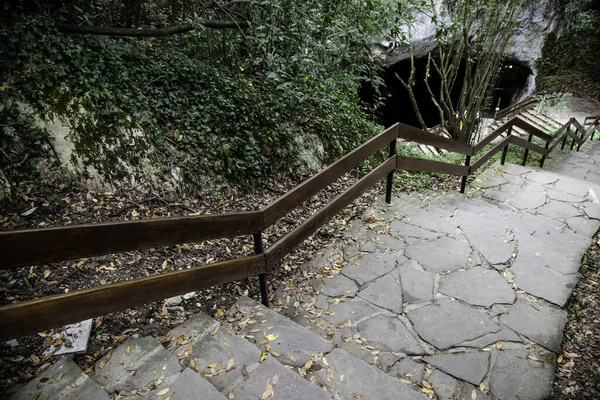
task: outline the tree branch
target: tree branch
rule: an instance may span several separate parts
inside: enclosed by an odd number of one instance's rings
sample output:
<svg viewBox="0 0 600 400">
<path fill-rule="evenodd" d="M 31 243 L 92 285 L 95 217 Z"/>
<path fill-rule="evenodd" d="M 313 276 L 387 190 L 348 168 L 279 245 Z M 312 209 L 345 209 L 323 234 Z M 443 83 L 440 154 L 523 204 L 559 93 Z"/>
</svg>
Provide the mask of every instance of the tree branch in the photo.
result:
<svg viewBox="0 0 600 400">
<path fill-rule="evenodd" d="M 55 24 L 55 26 L 60 32 L 65 33 L 86 34 L 112 36 L 147 37 L 152 37 L 167 36 L 191 31 L 197 28 L 192 24 L 186 24 L 173 26 L 162 28 L 138 29 L 118 28 L 95 26 L 86 26 L 63 24 Z M 237 22 L 233 21 L 205 20 L 201 19 L 197 23 L 207 28 L 218 29 L 236 29 L 245 28 L 249 26 L 248 22 L 244 21 Z"/>
</svg>

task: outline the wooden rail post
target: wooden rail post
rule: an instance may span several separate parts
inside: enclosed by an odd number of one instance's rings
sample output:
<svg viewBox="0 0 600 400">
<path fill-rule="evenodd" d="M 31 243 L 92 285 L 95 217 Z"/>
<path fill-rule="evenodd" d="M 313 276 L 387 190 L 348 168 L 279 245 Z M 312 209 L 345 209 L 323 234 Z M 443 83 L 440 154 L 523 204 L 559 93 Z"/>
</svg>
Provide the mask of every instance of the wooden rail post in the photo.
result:
<svg viewBox="0 0 600 400">
<path fill-rule="evenodd" d="M 467 179 L 468 175 L 463 175 L 461 185 L 460 193 L 465 193 Z M 467 155 L 465 159 L 465 167 L 469 167 L 470 163 L 471 156 L 469 155 Z"/>
<path fill-rule="evenodd" d="M 524 166 L 526 165 L 527 160 L 529 152 L 529 149 L 525 149 L 524 154 L 523 160 L 521 165 Z M 529 134 L 528 138 L 528 142 L 531 143 L 533 138 L 533 134 Z"/>
<path fill-rule="evenodd" d="M 261 300 L 262 304 L 269 308 L 268 289 L 266 273 L 258 274 L 260 288 Z M 253 234 L 255 254 L 263 254 L 262 234 L 261 233 Z"/>
<path fill-rule="evenodd" d="M 392 192 L 393 188 L 393 182 L 394 170 L 390 171 L 387 176 L 386 195 L 385 201 L 389 204 L 391 203 Z M 396 141 L 395 139 L 390 143 L 389 152 L 389 157 L 391 157 L 395 156 L 397 151 Z"/>
</svg>

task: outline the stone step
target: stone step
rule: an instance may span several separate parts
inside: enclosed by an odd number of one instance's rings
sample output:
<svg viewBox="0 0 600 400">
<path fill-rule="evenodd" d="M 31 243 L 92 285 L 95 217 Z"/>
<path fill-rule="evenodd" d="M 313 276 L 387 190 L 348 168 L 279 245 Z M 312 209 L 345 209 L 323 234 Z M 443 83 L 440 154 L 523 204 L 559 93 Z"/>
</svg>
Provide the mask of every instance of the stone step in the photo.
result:
<svg viewBox="0 0 600 400">
<path fill-rule="evenodd" d="M 273 359 L 292 367 L 308 380 L 325 389 L 326 398 L 345 399 L 359 398 L 364 400 L 373 399 L 425 399 L 425 396 L 415 390 L 410 386 L 340 349 L 336 349 L 331 343 L 320 336 L 257 302 L 244 296 L 232 308 L 234 322 L 230 323 L 232 327 L 250 341 L 263 349 L 264 354 L 268 354 Z"/>
<path fill-rule="evenodd" d="M 83 372 L 70 358 L 64 357 L 49 367 L 43 372 L 23 387 L 10 398 L 10 400 L 51 400 L 58 399 L 73 400 L 77 399 L 96 400 L 109 400 L 107 392 L 100 387 L 101 386 Z"/>
<path fill-rule="evenodd" d="M 263 352 L 255 345 L 203 313 L 198 313 L 168 334 L 170 341 L 167 347 L 177 355 L 183 365 L 194 370 L 227 397 L 237 399 L 255 399 L 265 397 L 276 399 L 331 399 L 330 395 L 317 386 L 302 378 L 274 358 Z M 285 338 L 290 340 L 292 344 L 304 343 L 310 351 L 319 349 L 323 344 L 328 345 L 326 341 L 315 345 L 305 340 L 296 330 L 288 330 Z M 307 359 L 307 353 L 282 351 L 291 365 L 295 355 L 301 360 Z M 278 336 L 276 341 L 268 341 L 273 336 L 261 337 L 263 341 L 273 343 L 273 348 L 279 349 L 276 343 L 283 339 Z M 242 325 L 247 324 L 250 320 L 242 320 Z"/>
</svg>

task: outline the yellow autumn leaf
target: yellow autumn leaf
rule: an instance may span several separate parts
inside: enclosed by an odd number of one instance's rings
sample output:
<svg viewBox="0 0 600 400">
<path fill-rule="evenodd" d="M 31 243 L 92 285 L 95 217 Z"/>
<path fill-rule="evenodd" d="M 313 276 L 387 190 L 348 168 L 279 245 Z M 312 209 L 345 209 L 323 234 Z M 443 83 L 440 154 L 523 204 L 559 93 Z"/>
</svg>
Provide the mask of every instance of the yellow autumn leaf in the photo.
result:
<svg viewBox="0 0 600 400">
<path fill-rule="evenodd" d="M 129 344 L 126 349 L 126 354 L 129 355 L 131 353 L 132 349 L 132 348 L 131 344 Z"/>
<path fill-rule="evenodd" d="M 308 360 L 305 364 L 303 368 L 306 370 L 307 370 L 312 367 L 313 363 L 313 361 L 312 360 Z"/>
<path fill-rule="evenodd" d="M 211 364 L 208 365 L 209 368 L 216 368 L 217 366 L 220 362 L 218 361 L 216 362 L 215 362 Z"/>
<path fill-rule="evenodd" d="M 322 359 L 323 364 L 328 367 L 329 367 L 329 365 L 327 360 L 324 356 Z"/>
<path fill-rule="evenodd" d="M 164 260 L 162 264 L 162 268 L 163 270 L 166 269 L 167 265 L 168 265 L 168 261 L 166 260 Z"/>
<path fill-rule="evenodd" d="M 226 365 L 226 369 L 228 370 L 232 367 L 234 363 L 234 359 L 233 358 L 229 360 Z"/>
<path fill-rule="evenodd" d="M 267 355 L 267 353 L 263 352 L 262 351 L 259 361 L 259 363 L 261 363 L 266 359 Z"/>
<path fill-rule="evenodd" d="M 60 382 L 64 375 L 62 372 L 61 374 L 60 374 L 55 378 L 56 382 Z"/>
<path fill-rule="evenodd" d="M 168 393 L 170 389 L 169 388 L 165 388 L 161 390 L 156 393 L 157 396 L 162 396 Z"/>
<path fill-rule="evenodd" d="M 272 341 L 276 340 L 279 336 L 280 335 L 276 335 L 271 333 L 272 334 L 265 334 L 265 338 L 270 341 Z"/>
<path fill-rule="evenodd" d="M 558 363 L 562 363 L 563 359 L 563 355 L 561 355 L 563 354 L 559 355 L 557 361 Z"/>
<path fill-rule="evenodd" d="M 483 392 L 484 392 L 486 387 L 484 383 L 483 382 L 479 385 L 479 389 Z"/>
</svg>

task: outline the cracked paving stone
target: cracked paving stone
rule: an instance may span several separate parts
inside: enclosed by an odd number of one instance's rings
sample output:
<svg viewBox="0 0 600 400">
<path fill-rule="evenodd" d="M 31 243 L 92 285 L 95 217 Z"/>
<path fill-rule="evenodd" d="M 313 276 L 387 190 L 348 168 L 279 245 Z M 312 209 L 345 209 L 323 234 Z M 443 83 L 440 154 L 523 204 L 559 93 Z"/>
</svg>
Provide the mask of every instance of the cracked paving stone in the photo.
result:
<svg viewBox="0 0 600 400">
<path fill-rule="evenodd" d="M 467 262 L 468 258 L 472 251 L 471 246 L 467 242 L 455 240 L 448 237 L 444 237 L 434 241 L 424 241 L 411 246 L 406 249 L 405 254 L 407 257 L 417 262 L 424 267 L 427 271 L 434 272 L 438 272 L 449 271 L 464 268 Z"/>
<path fill-rule="evenodd" d="M 475 385 L 479 385 L 487 373 L 489 366 L 489 352 L 475 351 L 474 352 L 445 354 L 441 354 L 430 356 L 426 356 L 423 360 L 444 372 L 455 377 L 466 381 Z"/>
<path fill-rule="evenodd" d="M 358 293 L 358 296 L 365 300 L 378 306 L 389 310 L 400 315 L 403 311 L 402 302 L 402 292 L 400 284 L 391 274 L 387 274 L 370 283 Z"/>
<path fill-rule="evenodd" d="M 359 288 L 357 284 L 352 280 L 341 274 L 339 274 L 329 279 L 324 283 L 319 280 L 315 286 L 324 294 L 331 297 L 339 297 L 343 296 L 354 297 Z"/>
<path fill-rule="evenodd" d="M 532 210 L 544 205 L 546 202 L 546 194 L 542 192 L 538 192 L 527 190 L 520 190 L 513 196 L 512 196 L 506 200 L 506 203 L 520 210 Z"/>
<path fill-rule="evenodd" d="M 599 221 L 585 217 L 572 217 L 566 219 L 566 223 L 571 230 L 579 234 L 586 236 L 593 237 L 596 233 L 600 227 L 600 221 Z"/>
<path fill-rule="evenodd" d="M 599 220 L 600 218 L 600 204 L 589 202 L 582 204 L 582 207 L 584 212 L 589 218 Z"/>
<path fill-rule="evenodd" d="M 359 298 L 355 298 L 349 301 L 341 301 L 337 304 L 330 304 L 328 311 L 323 317 L 329 322 L 334 325 L 340 324 L 349 320 L 353 323 L 368 317 L 384 311 Z"/>
<path fill-rule="evenodd" d="M 492 264 L 506 263 L 512 256 L 515 250 L 515 245 L 511 242 L 513 238 L 506 230 L 504 226 L 500 224 L 496 225 L 485 219 L 480 218 L 475 221 L 466 221 L 461 224 L 461 228 L 472 246 Z"/>
<path fill-rule="evenodd" d="M 452 377 L 438 370 L 434 370 L 431 374 L 426 380 L 431 383 L 431 385 L 439 400 L 451 400 L 456 392 L 458 387 L 458 381 Z"/>
<path fill-rule="evenodd" d="M 490 386 L 494 399 L 511 400 L 520 400 L 524 399 L 535 400 L 540 400 L 548 398 L 551 393 L 554 379 L 554 365 L 543 362 L 535 361 L 527 359 L 527 352 L 523 351 L 499 351 L 497 357 L 495 364 L 490 377 Z"/>
<path fill-rule="evenodd" d="M 460 347 L 466 347 L 483 348 L 492 344 L 499 342 L 523 342 L 519 335 L 510 329 L 506 328 L 502 328 L 500 331 L 482 336 L 473 340 L 467 341 L 460 344 Z"/>
<path fill-rule="evenodd" d="M 531 340 L 555 352 L 559 352 L 563 336 L 563 331 L 567 318 L 567 312 L 556 307 L 539 302 L 533 303 L 520 296 L 508 313 L 501 316 L 500 321 L 508 327 L 525 336 Z"/>
<path fill-rule="evenodd" d="M 398 269 L 399 269 L 401 280 L 402 293 L 405 302 L 410 303 L 428 302 L 433 300 L 433 295 L 434 277 L 432 273 L 415 268 L 418 264 L 411 260 L 410 262 L 400 265 Z"/>
<path fill-rule="evenodd" d="M 413 360 L 409 357 L 405 357 L 393 365 L 388 372 L 389 375 L 402 378 L 406 378 L 411 382 L 416 384 L 420 384 L 423 379 L 423 375 L 425 370 L 425 364 Z"/>
<path fill-rule="evenodd" d="M 413 237 L 425 239 L 436 239 L 439 235 L 439 234 L 424 229 L 398 220 L 392 222 L 390 227 L 390 231 L 394 236 L 405 237 Z"/>
<path fill-rule="evenodd" d="M 536 264 L 528 263 L 526 258 L 519 256 L 513 265 L 510 270 L 514 277 L 514 283 L 521 289 L 532 295 L 542 298 L 550 302 L 560 306 L 564 306 L 568 300 L 579 278 L 579 274 L 564 274 L 554 271 L 542 264 Z"/>
<path fill-rule="evenodd" d="M 395 268 L 398 257 L 396 254 L 384 253 L 372 253 L 363 256 L 344 266 L 341 273 L 354 280 L 361 286 L 392 271 Z"/>
<path fill-rule="evenodd" d="M 556 220 L 563 218 L 573 217 L 582 215 L 582 212 L 573 205 L 558 201 L 553 200 L 538 209 L 537 208 L 537 212 L 543 215 Z"/>
<path fill-rule="evenodd" d="M 378 315 L 363 321 L 358 324 L 361 337 L 374 346 L 377 350 L 397 352 L 401 352 L 411 355 L 419 355 L 424 354 L 424 350 L 403 323 L 397 317 L 381 315 Z"/>
<path fill-rule="evenodd" d="M 440 277 L 439 292 L 464 301 L 469 304 L 478 306 L 489 307 L 497 303 L 512 304 L 515 298 L 514 291 L 505 279 L 497 271 L 479 267 L 474 267 L 464 271 L 456 271 Z"/>
<path fill-rule="evenodd" d="M 487 334 L 499 331 L 501 327 L 490 319 L 487 315 L 472 308 L 455 301 L 448 299 L 440 299 L 429 305 L 414 310 L 407 313 L 407 317 L 409 318 L 413 325 L 414 330 L 426 341 L 441 350 L 444 350 L 469 340 L 472 340 Z"/>
</svg>

